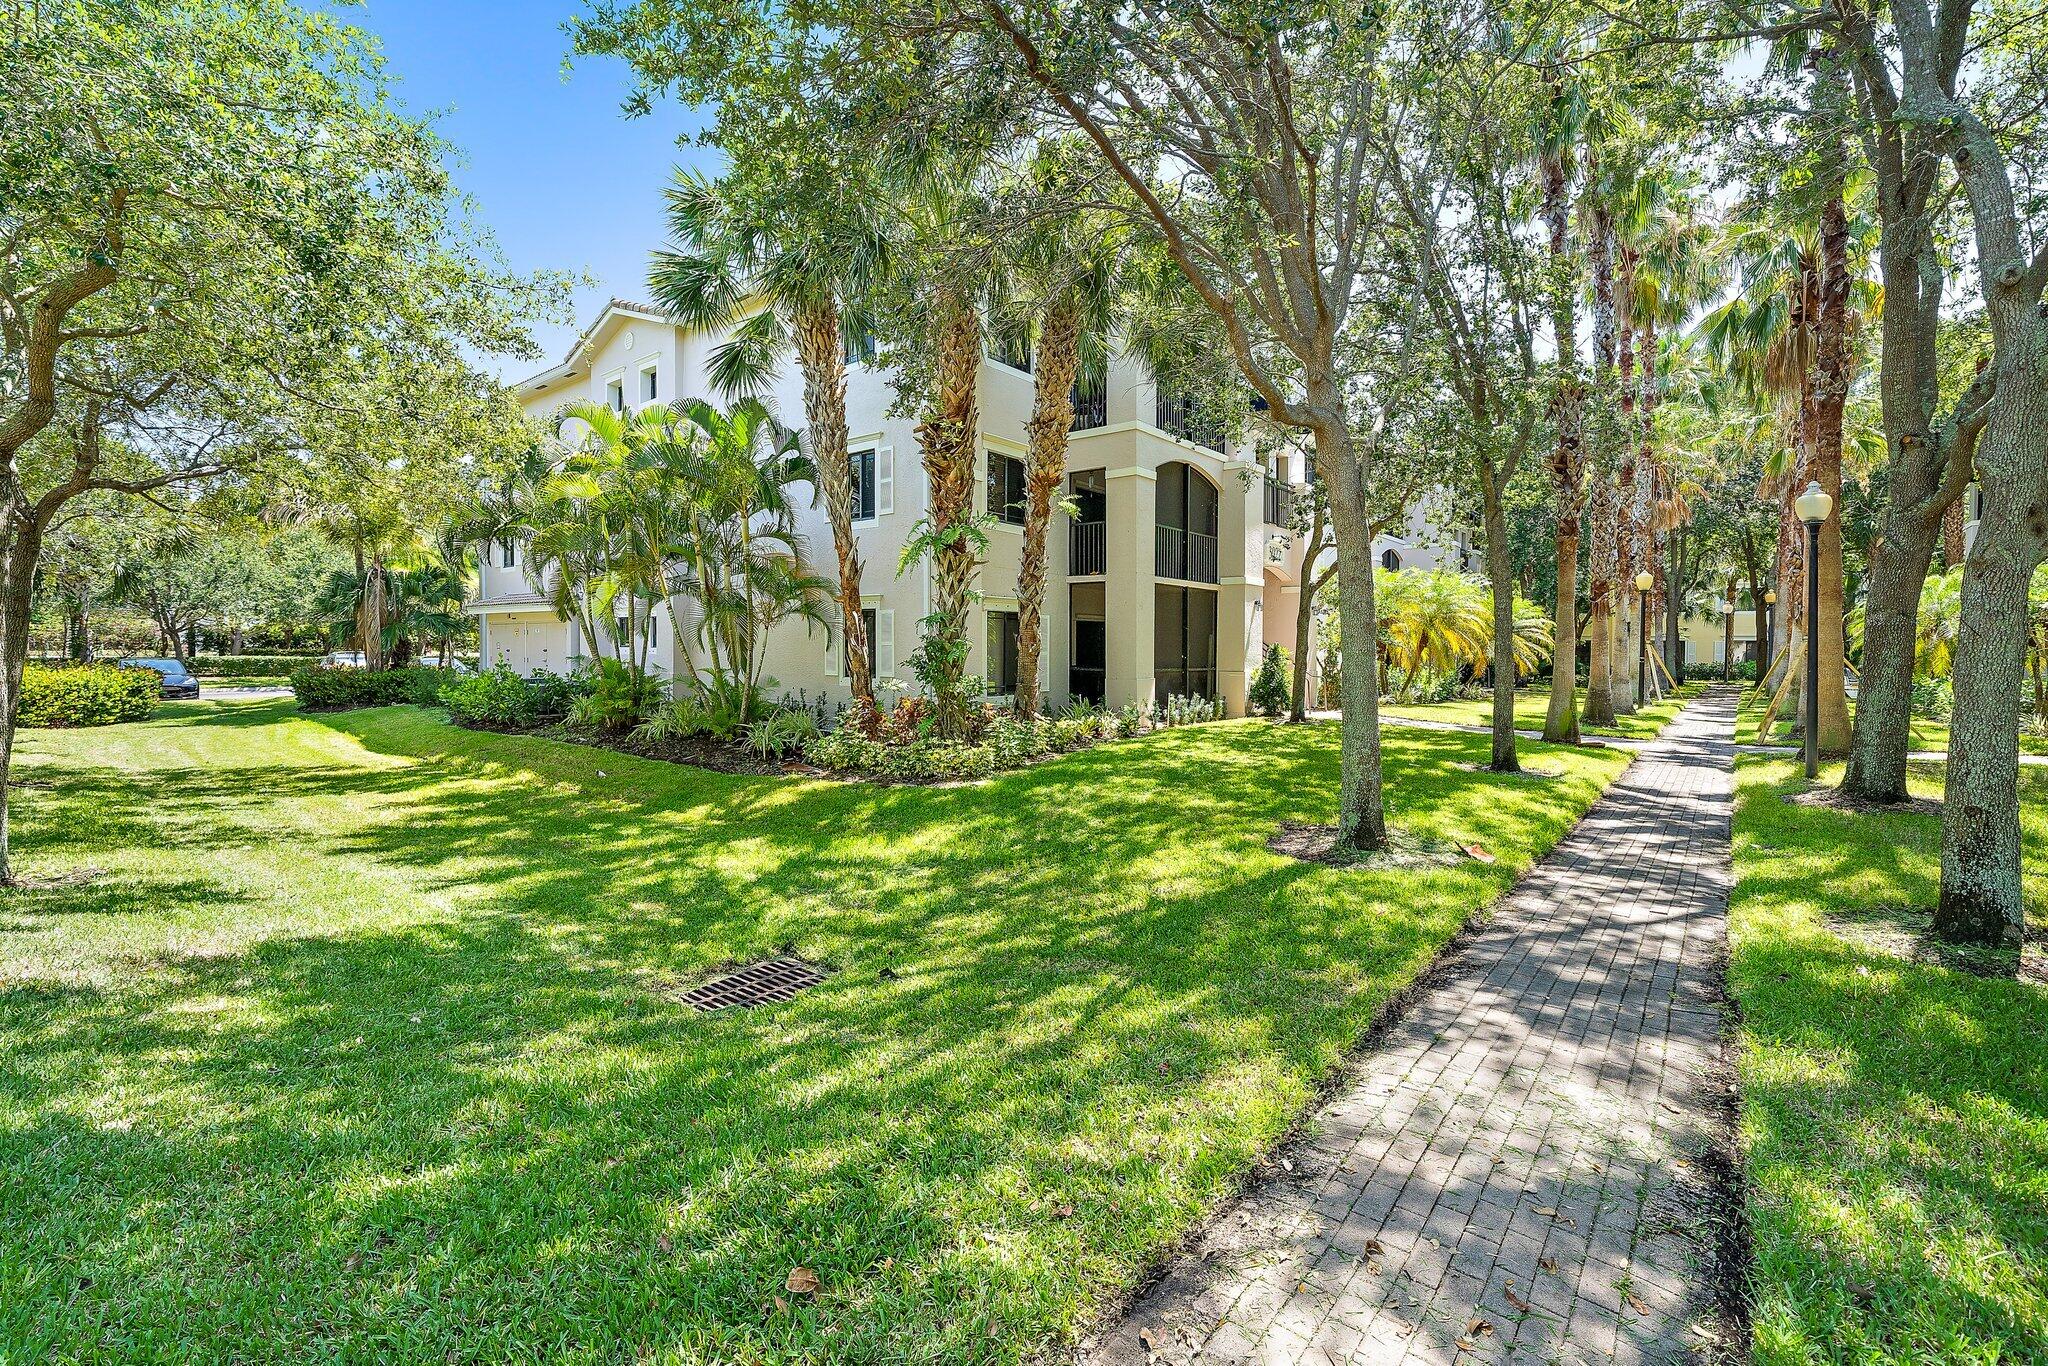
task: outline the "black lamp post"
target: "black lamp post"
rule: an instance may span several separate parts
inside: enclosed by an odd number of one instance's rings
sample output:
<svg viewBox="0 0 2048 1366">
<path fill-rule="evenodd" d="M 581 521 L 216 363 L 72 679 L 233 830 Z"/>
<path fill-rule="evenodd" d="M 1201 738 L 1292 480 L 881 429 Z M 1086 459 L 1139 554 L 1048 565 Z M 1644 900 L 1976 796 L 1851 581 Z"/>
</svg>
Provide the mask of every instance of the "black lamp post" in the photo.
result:
<svg viewBox="0 0 2048 1366">
<path fill-rule="evenodd" d="M 1773 637 L 1773 626 L 1772 619 L 1777 596 L 1774 589 L 1767 589 L 1763 596 L 1761 612 L 1761 628 L 1758 634 L 1758 685 L 1762 685 L 1770 670 L 1772 662 L 1771 653 Z"/>
<path fill-rule="evenodd" d="M 1820 591 L 1819 541 L 1821 528 L 1832 509 L 1833 499 L 1813 480 L 1795 501 L 1795 511 L 1807 527 L 1807 584 L 1806 695 L 1804 749 L 1806 778 L 1812 779 L 1818 776 L 1818 693 L 1820 674 L 1816 628 L 1818 622 Z"/>
<path fill-rule="evenodd" d="M 1638 706 L 1646 703 L 1648 695 L 1648 664 L 1650 645 L 1648 633 L 1649 595 L 1655 579 L 1647 570 L 1638 573 L 1634 581 L 1639 595 L 1639 673 L 1637 691 Z"/>
</svg>

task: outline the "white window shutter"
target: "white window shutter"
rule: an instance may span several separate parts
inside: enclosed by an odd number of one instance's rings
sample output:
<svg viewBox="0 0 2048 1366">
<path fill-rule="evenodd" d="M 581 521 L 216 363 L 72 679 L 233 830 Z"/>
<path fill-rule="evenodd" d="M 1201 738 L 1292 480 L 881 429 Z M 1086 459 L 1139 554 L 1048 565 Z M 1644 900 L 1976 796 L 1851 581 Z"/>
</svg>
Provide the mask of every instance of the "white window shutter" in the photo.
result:
<svg viewBox="0 0 2048 1366">
<path fill-rule="evenodd" d="M 893 677 L 896 669 L 894 642 L 893 609 L 881 608 L 876 611 L 876 634 L 878 638 L 876 645 L 877 674 L 883 678 Z"/>
<path fill-rule="evenodd" d="M 876 505 L 877 516 L 887 515 L 893 512 L 893 448 L 882 446 L 875 451 Z"/>
</svg>

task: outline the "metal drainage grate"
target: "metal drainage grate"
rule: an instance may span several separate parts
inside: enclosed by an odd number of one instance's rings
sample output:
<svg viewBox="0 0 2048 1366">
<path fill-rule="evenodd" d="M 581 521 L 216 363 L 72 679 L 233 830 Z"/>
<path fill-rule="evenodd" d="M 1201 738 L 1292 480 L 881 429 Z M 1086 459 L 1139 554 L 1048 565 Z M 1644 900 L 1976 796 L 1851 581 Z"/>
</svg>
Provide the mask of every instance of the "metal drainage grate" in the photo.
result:
<svg viewBox="0 0 2048 1366">
<path fill-rule="evenodd" d="M 824 981 L 824 972 L 817 967 L 800 959 L 780 958 L 746 966 L 735 972 L 691 990 L 682 996 L 683 1002 L 701 1011 L 714 1011 L 733 1006 L 749 1008 L 760 1005 L 788 1001 L 798 992 Z"/>
</svg>

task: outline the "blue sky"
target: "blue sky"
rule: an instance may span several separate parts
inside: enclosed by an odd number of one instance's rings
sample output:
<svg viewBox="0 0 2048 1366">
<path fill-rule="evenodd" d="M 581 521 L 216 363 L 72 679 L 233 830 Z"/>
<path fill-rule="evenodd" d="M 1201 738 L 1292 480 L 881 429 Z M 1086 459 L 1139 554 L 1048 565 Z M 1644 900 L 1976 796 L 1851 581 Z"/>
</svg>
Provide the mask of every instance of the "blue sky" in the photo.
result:
<svg viewBox="0 0 2048 1366">
<path fill-rule="evenodd" d="M 587 322 L 607 297 L 643 298 L 647 257 L 662 235 L 661 192 L 677 162 L 708 165 L 712 154 L 676 141 L 702 126 L 703 117 L 671 101 L 644 119 L 627 120 L 618 108 L 631 83 L 621 63 L 581 60 L 564 73 L 568 44 L 561 22 L 577 10 L 577 0 L 368 0 L 335 9 L 341 19 L 379 37 L 401 102 L 412 114 L 436 114 L 438 131 L 460 151 L 454 174 L 515 269 L 586 272 L 597 282 L 577 294 L 578 326 Z M 576 326 L 548 326 L 536 334 L 551 364 L 575 336 Z M 541 367 L 509 358 L 488 363 L 509 380 Z"/>
</svg>

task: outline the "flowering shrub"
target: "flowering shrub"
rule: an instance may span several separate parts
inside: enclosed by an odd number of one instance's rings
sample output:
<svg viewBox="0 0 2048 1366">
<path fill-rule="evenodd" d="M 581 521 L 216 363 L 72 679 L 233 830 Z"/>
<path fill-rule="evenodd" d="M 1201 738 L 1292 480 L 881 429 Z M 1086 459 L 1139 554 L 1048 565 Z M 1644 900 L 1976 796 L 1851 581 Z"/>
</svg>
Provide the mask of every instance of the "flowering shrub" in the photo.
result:
<svg viewBox="0 0 2048 1366">
<path fill-rule="evenodd" d="M 153 670 L 105 664 L 55 666 L 25 665 L 16 722 L 23 727 L 93 726 L 148 719 L 161 697 L 162 676 Z"/>
</svg>

